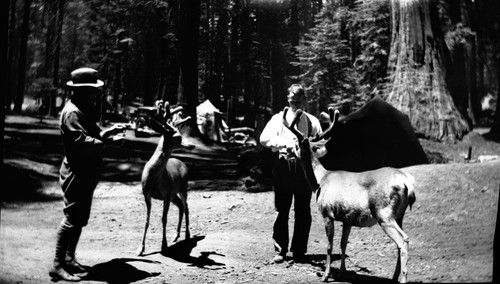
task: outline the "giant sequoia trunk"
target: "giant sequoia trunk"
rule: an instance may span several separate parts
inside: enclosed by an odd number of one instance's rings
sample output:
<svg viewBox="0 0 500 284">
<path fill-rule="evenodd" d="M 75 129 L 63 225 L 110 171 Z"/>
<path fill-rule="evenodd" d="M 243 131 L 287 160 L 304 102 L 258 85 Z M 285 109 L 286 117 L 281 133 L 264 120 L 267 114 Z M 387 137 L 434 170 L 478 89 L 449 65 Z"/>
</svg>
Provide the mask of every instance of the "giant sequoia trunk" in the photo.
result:
<svg viewBox="0 0 500 284">
<path fill-rule="evenodd" d="M 389 57 L 388 70 L 391 76 L 391 81 L 386 100 L 401 111 L 408 115 L 414 129 L 419 134 L 432 139 L 454 141 L 461 138 L 470 130 L 470 126 L 457 109 L 445 83 L 445 73 L 444 64 L 446 49 L 438 21 L 437 12 L 431 14 L 430 0 L 392 0 L 392 23 L 393 27 L 391 49 Z"/>
</svg>

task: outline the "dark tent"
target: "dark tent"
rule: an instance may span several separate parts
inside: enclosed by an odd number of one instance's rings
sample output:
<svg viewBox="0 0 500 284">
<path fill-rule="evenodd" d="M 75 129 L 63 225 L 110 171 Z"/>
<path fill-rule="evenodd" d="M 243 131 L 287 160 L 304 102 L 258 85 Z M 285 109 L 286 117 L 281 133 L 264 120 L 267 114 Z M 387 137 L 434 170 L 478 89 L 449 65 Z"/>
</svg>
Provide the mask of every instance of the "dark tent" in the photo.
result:
<svg viewBox="0 0 500 284">
<path fill-rule="evenodd" d="M 425 164 L 429 162 L 415 134 L 407 116 L 380 98 L 376 96 L 359 110 L 339 119 L 332 131 L 331 139 L 326 145 L 328 152 L 321 160 L 324 167 L 330 170 L 342 170 L 358 172 L 370 170 L 386 166 L 399 168 L 419 164 Z"/>
</svg>

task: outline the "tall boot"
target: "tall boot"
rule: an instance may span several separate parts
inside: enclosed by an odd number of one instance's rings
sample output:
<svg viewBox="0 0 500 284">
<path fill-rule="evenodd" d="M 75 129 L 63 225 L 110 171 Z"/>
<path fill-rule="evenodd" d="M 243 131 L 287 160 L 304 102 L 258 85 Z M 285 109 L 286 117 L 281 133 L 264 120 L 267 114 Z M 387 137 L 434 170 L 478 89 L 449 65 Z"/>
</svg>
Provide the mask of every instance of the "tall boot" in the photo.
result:
<svg viewBox="0 0 500 284">
<path fill-rule="evenodd" d="M 78 244 L 82 231 L 82 227 L 78 226 L 73 226 L 73 228 L 70 235 L 68 247 L 66 251 L 66 257 L 65 255 L 66 264 L 65 269 L 70 273 L 74 274 L 78 276 L 83 277 L 87 275 L 87 271 L 81 264 L 77 262 L 76 257 L 76 248 Z"/>
<path fill-rule="evenodd" d="M 73 226 L 68 223 L 66 219 L 63 219 L 58 229 L 54 261 L 53 266 L 49 271 L 49 275 L 52 279 L 54 281 L 62 280 L 75 282 L 81 280 L 81 278 L 77 276 L 71 274 L 67 272 L 64 268 L 66 251 L 67 251 Z"/>
</svg>

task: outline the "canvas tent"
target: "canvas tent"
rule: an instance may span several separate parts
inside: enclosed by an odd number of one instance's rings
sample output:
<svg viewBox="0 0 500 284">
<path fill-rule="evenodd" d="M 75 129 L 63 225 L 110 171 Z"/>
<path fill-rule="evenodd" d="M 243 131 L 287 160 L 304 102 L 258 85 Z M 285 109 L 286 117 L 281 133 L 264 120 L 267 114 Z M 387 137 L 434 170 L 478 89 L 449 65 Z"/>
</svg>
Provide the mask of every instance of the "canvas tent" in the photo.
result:
<svg viewBox="0 0 500 284">
<path fill-rule="evenodd" d="M 196 109 L 197 113 L 197 124 L 199 129 L 201 133 L 210 139 L 214 141 L 228 141 L 226 133 L 228 131 L 228 127 L 222 117 L 222 113 L 207 99 L 202 103 L 198 105 Z"/>
<path fill-rule="evenodd" d="M 407 116 L 386 102 L 381 98 L 375 95 L 367 104 L 357 111 L 339 119 L 332 131 L 331 139 L 326 145 L 328 152 L 320 161 L 328 170 L 344 170 L 357 172 L 370 170 L 386 166 L 399 168 L 414 165 L 428 163 L 428 159 L 415 134 Z"/>
</svg>

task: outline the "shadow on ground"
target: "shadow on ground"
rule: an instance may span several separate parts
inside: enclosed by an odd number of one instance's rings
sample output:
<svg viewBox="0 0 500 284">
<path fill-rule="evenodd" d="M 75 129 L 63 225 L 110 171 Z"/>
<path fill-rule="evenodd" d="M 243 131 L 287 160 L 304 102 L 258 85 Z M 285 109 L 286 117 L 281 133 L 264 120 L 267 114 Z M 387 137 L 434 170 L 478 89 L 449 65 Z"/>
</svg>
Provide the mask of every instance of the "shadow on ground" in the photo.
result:
<svg viewBox="0 0 500 284">
<path fill-rule="evenodd" d="M 160 262 L 149 260 L 144 259 L 122 258 L 114 259 L 110 261 L 105 263 L 101 263 L 89 268 L 89 274 L 83 279 L 87 280 L 100 281 L 110 283 L 130 283 L 152 277 L 160 275 L 160 273 L 152 273 L 140 270 L 133 266 L 128 263 L 133 262 L 160 263 Z"/>
<path fill-rule="evenodd" d="M 331 270 L 331 274 L 329 278 L 328 277 L 328 282 L 335 282 L 358 283 L 375 283 L 379 284 L 392 283 L 398 283 L 391 279 L 359 274 L 354 271 L 348 269 L 344 274 L 340 275 L 340 269 L 336 268 L 335 269 L 332 264 Z M 325 269 L 326 258 L 326 254 L 313 254 L 309 255 L 306 255 L 303 260 L 298 263 L 306 263 L 321 269 L 321 272 L 317 272 L 317 276 L 322 277 Z M 358 271 L 365 273 L 370 273 L 371 271 L 367 268 L 356 265 L 354 268 Z M 337 261 L 341 261 L 341 254 L 331 254 L 331 262 Z"/>
<path fill-rule="evenodd" d="M 211 269 L 220 269 L 217 267 L 222 267 L 226 264 L 217 262 L 209 258 L 210 255 L 214 255 L 225 256 L 214 251 L 208 252 L 201 252 L 199 257 L 191 256 L 192 249 L 197 246 L 197 243 L 205 238 L 205 236 L 194 236 L 194 237 L 180 241 L 170 246 L 166 252 L 161 252 L 159 251 L 151 253 L 147 255 L 159 254 L 172 259 L 176 261 L 189 264 L 189 266 L 195 266 L 200 268 Z"/>
<path fill-rule="evenodd" d="M 33 171 L 4 164 L 2 166 L 2 173 L 3 177 L 1 182 L 3 191 L 2 192 L 2 201 L 51 201 L 60 200 L 62 196 L 55 194 L 50 194 L 44 191 L 45 186 L 51 183 L 57 182 L 57 180 L 50 179 L 36 174 Z"/>
</svg>

